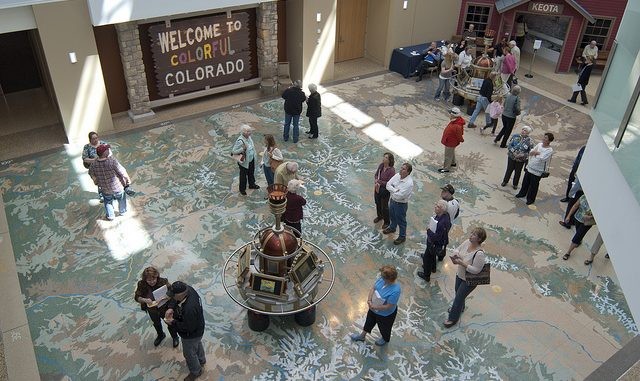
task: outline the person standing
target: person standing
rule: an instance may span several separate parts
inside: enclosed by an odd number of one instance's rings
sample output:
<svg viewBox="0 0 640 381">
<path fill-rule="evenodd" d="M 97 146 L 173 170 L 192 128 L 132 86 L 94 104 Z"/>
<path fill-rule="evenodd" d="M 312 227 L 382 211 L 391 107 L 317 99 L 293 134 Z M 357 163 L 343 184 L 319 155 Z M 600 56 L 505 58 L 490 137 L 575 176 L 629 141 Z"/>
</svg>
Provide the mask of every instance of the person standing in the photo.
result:
<svg viewBox="0 0 640 381">
<path fill-rule="evenodd" d="M 517 67 L 516 60 L 514 56 L 511 52 L 511 50 L 508 46 L 503 49 L 503 56 L 502 63 L 500 68 L 501 78 L 503 85 L 507 89 L 512 85 L 511 79 L 516 71 Z"/>
<path fill-rule="evenodd" d="M 373 223 L 377 223 L 382 220 L 383 222 L 382 229 L 386 229 L 390 225 L 389 210 L 389 205 L 390 193 L 386 188 L 387 182 L 395 175 L 394 160 L 394 155 L 386 151 L 383 156 L 383 160 L 376 170 L 374 177 L 374 200 L 376 207 L 376 217 Z"/>
<path fill-rule="evenodd" d="M 284 104 L 285 118 L 283 136 L 285 143 L 289 140 L 291 122 L 293 121 L 293 142 L 297 144 L 299 136 L 299 122 L 302 111 L 302 105 L 306 100 L 306 96 L 302 90 L 302 83 L 300 80 L 296 80 L 290 87 L 283 92 L 282 97 L 285 101 Z"/>
<path fill-rule="evenodd" d="M 447 210 L 448 206 L 447 202 L 443 200 L 438 200 L 434 207 L 434 216 L 430 218 L 426 233 L 427 237 L 426 248 L 423 257 L 422 271 L 417 272 L 417 276 L 429 283 L 431 274 L 436 272 L 436 259 L 449 242 L 448 234 L 451 227 L 451 221 Z"/>
<path fill-rule="evenodd" d="M 469 121 L 468 126 L 470 128 L 476 128 L 475 121 L 481 111 L 485 111 L 485 126 L 483 126 L 483 130 L 488 127 L 492 125 L 492 119 L 488 109 L 488 107 L 491 101 L 493 95 L 494 87 L 495 72 L 491 72 L 488 77 L 483 80 L 479 93 L 479 96 L 477 100 L 476 106 Z"/>
<path fill-rule="evenodd" d="M 513 172 L 515 171 L 513 179 L 513 189 L 517 189 L 521 174 L 522 169 L 527 162 L 529 157 L 529 153 L 534 145 L 532 140 L 529 135 L 532 130 L 531 126 L 524 126 L 522 129 L 520 134 L 513 134 L 510 139 L 508 145 L 507 167 L 501 185 L 502 187 L 506 186 L 510 179 Z"/>
<path fill-rule="evenodd" d="M 516 85 L 511 88 L 510 94 L 507 95 L 502 116 L 503 127 L 494 139 L 494 143 L 498 143 L 501 139 L 500 148 L 506 148 L 506 143 L 510 136 L 516 121 L 516 117 L 521 114 L 521 104 L 519 95 L 521 91 L 521 86 Z"/>
<path fill-rule="evenodd" d="M 585 195 L 583 194 L 573 206 L 564 220 L 565 224 L 567 224 L 571 221 L 575 225 L 576 231 L 571 241 L 569 248 L 562 258 L 564 260 L 568 260 L 573 250 L 579 246 L 586 234 L 591 228 L 596 223 Z M 587 265 L 592 262 L 586 263 Z"/>
<path fill-rule="evenodd" d="M 380 275 L 369 292 L 367 300 L 368 311 L 363 329 L 360 334 L 353 334 L 350 336 L 353 341 L 364 341 L 368 333 L 377 325 L 382 337 L 376 340 L 375 344 L 379 346 L 384 346 L 389 342 L 393 325 L 397 315 L 397 305 L 399 301 L 401 293 L 401 286 L 396 282 L 398 274 L 396 268 L 388 265 L 384 265 L 379 269 Z"/>
<path fill-rule="evenodd" d="M 465 303 L 466 297 L 478 286 L 471 286 L 466 283 L 466 273 L 477 274 L 483 269 L 486 259 L 484 251 L 481 246 L 487 237 L 486 232 L 482 227 L 474 227 L 471 232 L 468 239 L 459 246 L 451 257 L 451 261 L 457 265 L 457 270 L 455 282 L 455 296 L 447 319 L 443 325 L 447 328 L 454 326 L 458 321 L 465 308 Z"/>
<path fill-rule="evenodd" d="M 528 32 L 528 27 L 523 15 L 522 14 L 517 17 L 516 22 L 515 41 L 516 43 L 519 48 L 522 49 L 524 44 L 525 39 Z"/>
<path fill-rule="evenodd" d="M 115 214 L 113 204 L 114 199 L 118 201 L 119 215 L 124 215 L 127 211 L 126 192 L 125 194 L 124 187 L 130 184 L 130 180 L 126 171 L 115 158 L 109 156 L 110 144 L 101 144 L 96 149 L 98 157 L 89 168 L 89 175 L 102 192 L 107 220 L 111 221 L 115 219 Z"/>
<path fill-rule="evenodd" d="M 307 100 L 307 110 L 306 115 L 309 120 L 310 129 L 308 132 L 308 137 L 311 139 L 317 139 L 319 134 L 318 129 L 318 118 L 321 117 L 321 97 L 317 90 L 317 86 L 314 84 L 310 84 L 308 87 L 310 94 Z"/>
<path fill-rule="evenodd" d="M 434 97 L 435 101 L 439 101 L 442 93 L 444 96 L 444 100 L 447 101 L 450 95 L 450 81 L 454 73 L 455 65 L 454 67 L 453 55 L 452 53 L 448 53 L 444 55 L 444 59 L 441 64 L 441 67 L 439 77 L 439 84 Z"/>
<path fill-rule="evenodd" d="M 396 227 L 399 227 L 399 235 L 394 241 L 395 246 L 406 242 L 406 215 L 408 207 L 408 202 L 413 193 L 414 181 L 410 175 L 412 171 L 412 166 L 408 163 L 404 163 L 401 167 L 400 172 L 395 174 L 387 183 L 386 188 L 390 193 L 390 203 L 389 207 L 390 215 L 390 223 L 388 227 L 382 231 L 385 234 L 395 233 Z"/>
<path fill-rule="evenodd" d="M 246 196 L 247 179 L 249 184 L 249 189 L 260 189 L 255 180 L 255 161 L 256 153 L 253 141 L 251 137 L 252 131 L 253 129 L 244 123 L 240 128 L 241 132 L 234 145 L 232 148 L 232 154 L 236 155 L 240 154 L 243 155 L 241 160 L 237 162 L 239 169 L 239 193 Z"/>
<path fill-rule="evenodd" d="M 288 185 L 289 181 L 293 179 L 300 179 L 297 174 L 298 170 L 298 162 L 284 162 L 277 167 L 275 171 L 274 182 L 276 184 Z"/>
<path fill-rule="evenodd" d="M 460 206 L 459 201 L 455 198 L 453 196 L 455 192 L 455 188 L 450 184 L 446 184 L 445 186 L 441 188 L 441 199 L 447 202 L 447 211 L 451 225 L 453 224 L 459 215 L 460 210 Z M 438 255 L 438 261 L 443 261 L 446 255 L 448 243 L 448 241 Z"/>
<path fill-rule="evenodd" d="M 154 266 L 149 266 L 142 271 L 141 280 L 138 281 L 134 296 L 135 301 L 140 303 L 142 310 L 147 312 L 157 333 L 157 336 L 153 343 L 156 348 L 166 337 L 162 327 L 161 318 L 164 317 L 167 308 L 165 304 L 157 305 L 166 301 L 162 299 L 156 301 L 153 295 L 154 291 L 164 286 L 170 287 L 169 279 L 160 277 L 159 271 Z M 172 344 L 175 349 L 179 344 L 179 338 L 174 326 L 169 325 L 168 330 L 173 340 Z"/>
<path fill-rule="evenodd" d="M 278 165 L 282 163 L 283 159 L 282 152 L 278 149 L 276 144 L 275 139 L 272 134 L 266 134 L 264 138 L 265 148 L 263 152 L 262 161 L 263 172 L 264 172 L 268 187 L 274 183 L 274 172 Z"/>
<path fill-rule="evenodd" d="M 575 180 L 576 180 L 576 175 L 586 146 L 582 146 L 579 151 L 574 161 L 569 175 L 568 180 L 567 188 L 565 193 L 565 197 L 560 200 L 562 202 L 569 202 L 571 198 L 569 194 Z"/>
<path fill-rule="evenodd" d="M 580 85 L 580 90 L 574 91 L 571 98 L 568 101 L 575 104 L 579 92 L 581 99 L 581 105 L 586 105 L 588 104 L 586 92 L 586 86 L 588 85 L 593 66 L 593 61 L 589 58 L 585 58 L 584 64 L 579 74 L 577 85 Z"/>
<path fill-rule="evenodd" d="M 520 49 L 517 45 L 515 40 L 509 41 L 509 45 L 510 49 L 512 55 L 515 60 L 515 69 L 510 82 L 517 83 L 517 80 L 513 79 L 515 78 L 515 74 L 520 67 L 520 63 L 521 53 Z"/>
<path fill-rule="evenodd" d="M 553 152 L 553 148 L 550 147 L 550 143 L 554 140 L 554 136 L 551 132 L 544 133 L 543 141 L 535 146 L 529 153 L 528 165 L 526 167 L 522 187 L 516 196 L 518 198 L 526 197 L 526 204 L 530 205 L 534 203 L 537 195 L 540 180 L 544 171 L 549 171 L 549 165 Z"/>
<path fill-rule="evenodd" d="M 488 110 L 487 110 L 491 119 L 491 126 L 486 126 L 481 129 L 480 132 L 482 134 L 484 130 L 490 127 L 492 128 L 491 135 L 495 137 L 495 131 L 497 127 L 498 123 L 498 119 L 500 118 L 502 114 L 504 109 L 503 104 L 503 97 L 499 96 L 489 105 Z"/>
<path fill-rule="evenodd" d="M 449 112 L 450 121 L 443 131 L 441 142 L 445 147 L 444 152 L 444 166 L 437 171 L 441 173 L 449 173 L 451 168 L 457 166 L 455 154 L 455 150 L 457 146 L 464 142 L 463 134 L 464 132 L 464 126 L 465 122 L 461 115 L 461 110 L 457 107 L 453 107 Z"/>
<path fill-rule="evenodd" d="M 294 234 L 299 238 L 302 232 L 301 224 L 303 219 L 303 206 L 306 205 L 306 200 L 303 196 L 298 194 L 303 184 L 301 180 L 295 179 L 288 181 L 286 198 L 287 200 L 286 208 L 283 217 L 284 223 L 289 226 L 296 229 L 299 233 Z"/>
<path fill-rule="evenodd" d="M 83 165 L 86 169 L 90 168 L 91 164 L 97 160 L 98 156 L 96 149 L 100 145 L 106 145 L 107 143 L 99 139 L 98 133 L 92 131 L 88 135 L 89 143 L 84 145 L 82 155 Z M 102 192 L 98 186 L 98 194 L 100 202 L 104 202 Z"/>
<path fill-rule="evenodd" d="M 168 289 L 167 295 L 172 299 L 167 302 L 168 309 L 165 314 L 165 322 L 174 328 L 182 339 L 183 355 L 185 359 L 190 373 L 183 381 L 193 381 L 203 374 L 203 367 L 206 363 L 206 359 L 202 341 L 205 325 L 203 310 L 201 299 L 197 292 L 190 286 L 180 281 L 175 281 Z"/>
</svg>

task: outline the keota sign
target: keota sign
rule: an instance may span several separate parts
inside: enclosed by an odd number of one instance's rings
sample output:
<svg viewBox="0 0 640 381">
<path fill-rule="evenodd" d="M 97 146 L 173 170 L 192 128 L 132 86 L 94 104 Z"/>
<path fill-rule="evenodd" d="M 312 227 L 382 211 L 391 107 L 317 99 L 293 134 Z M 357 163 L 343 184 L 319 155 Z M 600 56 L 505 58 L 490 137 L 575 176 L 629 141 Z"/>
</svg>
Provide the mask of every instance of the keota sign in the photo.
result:
<svg viewBox="0 0 640 381">
<path fill-rule="evenodd" d="M 155 66 L 156 81 L 159 95 L 164 97 L 186 93 L 236 82 L 251 78 L 251 63 L 256 61 L 251 52 L 249 41 L 249 15 L 245 12 L 232 13 L 230 19 L 225 15 L 210 16 L 173 22 L 168 27 L 163 23 L 151 26 L 148 31 L 151 42 L 151 49 Z"/>
<path fill-rule="evenodd" d="M 564 5 L 562 4 L 548 3 L 530 2 L 528 6 L 528 10 L 534 12 L 549 14 L 555 14 L 559 15 L 563 13 Z"/>
</svg>

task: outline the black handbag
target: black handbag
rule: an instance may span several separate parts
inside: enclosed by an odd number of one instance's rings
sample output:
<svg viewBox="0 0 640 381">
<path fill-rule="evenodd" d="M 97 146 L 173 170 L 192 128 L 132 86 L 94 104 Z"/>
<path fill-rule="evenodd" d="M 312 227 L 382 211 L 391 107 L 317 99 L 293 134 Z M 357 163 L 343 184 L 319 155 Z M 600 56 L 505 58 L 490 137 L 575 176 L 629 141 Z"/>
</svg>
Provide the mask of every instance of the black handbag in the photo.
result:
<svg viewBox="0 0 640 381">
<path fill-rule="evenodd" d="M 484 266 L 480 272 L 476 274 L 473 274 L 467 271 L 465 273 L 465 277 L 467 285 L 470 286 L 486 285 L 490 284 L 490 264 L 485 262 Z M 472 259 L 472 264 L 473 262 L 478 251 L 477 250 Z"/>
<path fill-rule="evenodd" d="M 550 166 L 551 156 L 548 161 L 545 163 L 545 167 L 543 172 L 542 172 L 540 177 L 542 178 L 546 178 L 550 176 L 549 168 Z"/>
</svg>

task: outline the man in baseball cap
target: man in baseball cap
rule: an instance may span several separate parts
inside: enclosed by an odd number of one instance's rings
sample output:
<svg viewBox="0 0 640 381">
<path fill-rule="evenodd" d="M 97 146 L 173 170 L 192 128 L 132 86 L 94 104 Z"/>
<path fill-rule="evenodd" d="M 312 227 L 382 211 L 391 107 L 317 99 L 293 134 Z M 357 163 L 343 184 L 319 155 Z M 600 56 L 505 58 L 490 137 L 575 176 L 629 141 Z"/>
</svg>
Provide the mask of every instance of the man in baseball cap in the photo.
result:
<svg viewBox="0 0 640 381">
<path fill-rule="evenodd" d="M 108 156 L 111 146 L 108 144 L 100 144 L 96 149 L 98 157 L 89 168 L 89 174 L 102 193 L 106 215 L 106 219 L 110 221 L 115 219 L 115 213 L 113 205 L 114 200 L 118 200 L 118 207 L 120 215 L 124 215 L 127 210 L 127 206 L 125 188 L 131 182 L 124 167 L 112 156 Z"/>
<path fill-rule="evenodd" d="M 205 324 L 201 299 L 199 295 L 192 287 L 181 281 L 176 281 L 168 287 L 167 294 L 171 299 L 167 304 L 168 309 L 165 314 L 165 322 L 174 328 L 182 339 L 183 355 L 185 359 L 190 373 L 184 380 L 187 381 L 193 381 L 203 374 L 203 367 L 206 362 L 205 352 L 202 343 L 202 337 L 204 333 Z"/>
<path fill-rule="evenodd" d="M 457 165 L 455 155 L 455 149 L 460 143 L 464 142 L 463 136 L 465 120 L 462 118 L 460 109 L 457 107 L 453 107 L 449 111 L 450 122 L 444 130 L 442 136 L 441 143 L 445 146 L 444 159 L 444 166 L 437 171 L 441 173 L 446 173 L 450 172 L 451 167 L 455 167 Z"/>
</svg>

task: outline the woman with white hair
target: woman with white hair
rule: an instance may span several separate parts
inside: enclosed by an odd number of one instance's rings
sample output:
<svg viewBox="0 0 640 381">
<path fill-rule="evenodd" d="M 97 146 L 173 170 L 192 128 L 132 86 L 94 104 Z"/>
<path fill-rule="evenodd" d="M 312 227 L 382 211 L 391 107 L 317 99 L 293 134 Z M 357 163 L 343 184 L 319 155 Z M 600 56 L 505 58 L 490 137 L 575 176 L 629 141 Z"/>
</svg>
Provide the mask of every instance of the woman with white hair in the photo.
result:
<svg viewBox="0 0 640 381">
<path fill-rule="evenodd" d="M 304 189 L 302 180 L 293 179 L 288 182 L 287 189 L 287 203 L 285 212 L 283 216 L 284 222 L 287 225 L 297 230 L 296 235 L 298 238 L 302 232 L 301 224 L 303 217 L 303 206 L 306 205 L 306 199 L 297 193 Z"/>
<path fill-rule="evenodd" d="M 517 189 L 523 167 L 528 162 L 529 153 L 535 144 L 529 135 L 532 130 L 531 126 L 524 126 L 522 129 L 520 134 L 516 133 L 512 135 L 507 145 L 508 149 L 507 166 L 503 180 L 501 184 L 502 187 L 506 186 L 510 179 L 513 172 L 515 172 L 513 179 L 513 189 Z"/>
<path fill-rule="evenodd" d="M 240 172 L 239 177 L 239 193 L 246 196 L 247 179 L 248 180 L 250 189 L 261 189 L 256 183 L 254 174 L 255 170 L 255 161 L 256 153 L 253 141 L 251 137 L 252 131 L 253 129 L 244 123 L 240 128 L 240 134 L 231 150 L 232 155 L 241 155 L 237 161 Z"/>
<path fill-rule="evenodd" d="M 310 129 L 311 130 L 307 131 L 309 139 L 318 139 L 318 126 L 317 121 L 320 116 L 321 118 L 321 97 L 317 90 L 317 86 L 314 84 L 310 84 L 308 87 L 310 94 L 307 100 L 307 110 L 306 115 L 309 119 Z"/>
<path fill-rule="evenodd" d="M 437 201 L 434 207 L 434 214 L 429 221 L 426 234 L 427 236 L 426 249 L 423 255 L 423 271 L 417 273 L 417 276 L 423 279 L 429 283 L 431 274 L 436 272 L 436 258 L 449 243 L 448 233 L 451 227 L 451 222 L 448 210 L 448 202 L 442 199 Z"/>
</svg>

